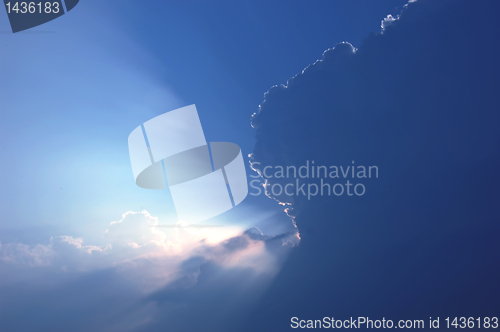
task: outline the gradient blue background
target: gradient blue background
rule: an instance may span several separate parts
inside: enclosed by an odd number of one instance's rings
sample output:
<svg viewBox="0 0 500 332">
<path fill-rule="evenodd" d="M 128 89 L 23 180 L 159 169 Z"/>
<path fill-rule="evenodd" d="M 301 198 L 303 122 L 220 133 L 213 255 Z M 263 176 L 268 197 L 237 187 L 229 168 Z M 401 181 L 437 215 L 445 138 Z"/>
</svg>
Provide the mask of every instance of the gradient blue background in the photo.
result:
<svg viewBox="0 0 500 332">
<path fill-rule="evenodd" d="M 162 113 L 187 105 L 196 104 L 207 141 L 232 141 L 241 147 L 247 162 L 255 143 L 255 131 L 250 125 L 250 117 L 264 100 L 263 94 L 273 85 L 282 84 L 321 57 L 322 52 L 346 40 L 358 47 L 368 35 L 380 32 L 381 20 L 389 14 L 396 15 L 406 2 L 402 0 L 366 1 L 176 1 L 110 1 L 82 0 L 72 11 L 53 21 L 28 31 L 12 34 L 4 11 L 0 9 L 0 138 L 1 142 L 0 243 L 48 244 L 51 238 L 70 234 L 96 245 L 106 246 L 102 231 L 125 212 L 146 210 L 165 224 L 176 222 L 175 210 L 167 191 L 144 190 L 135 185 L 128 155 L 127 136 L 138 125 Z M 202 269 L 198 287 L 183 292 L 178 284 L 146 296 L 133 287 L 135 275 L 128 278 L 109 266 L 92 271 L 73 271 L 67 274 L 47 268 L 0 265 L 0 331 L 48 330 L 53 331 L 180 331 L 192 329 L 222 331 L 244 324 L 248 330 L 279 330 L 280 326 L 289 326 L 289 307 L 277 308 L 275 317 L 272 305 L 258 302 L 262 298 L 294 293 L 295 280 L 281 276 L 282 285 L 269 290 L 270 279 L 255 277 L 252 282 L 264 285 L 260 288 L 245 284 L 250 271 L 234 269 L 225 270 L 213 263 L 200 264 L 194 256 L 181 264 L 182 270 Z M 258 226 L 267 235 L 278 235 L 292 225 L 276 201 L 260 196 L 249 197 L 226 217 L 243 227 Z M 337 290 L 350 280 L 347 273 L 334 280 L 324 280 L 311 286 L 319 294 L 331 282 Z M 297 261 L 315 263 L 310 257 L 298 254 Z M 378 313 L 378 299 L 366 302 Z M 474 280 L 472 271 L 465 271 L 463 280 Z M 344 263 L 356 255 L 347 252 L 340 261 Z M 300 292 L 308 302 L 307 287 L 303 287 Z M 455 263 L 461 262 L 458 254 L 450 253 Z M 318 247 L 314 254 L 321 256 L 325 247 Z M 337 245 L 346 239 L 336 233 Z M 383 270 L 378 270 L 378 280 L 384 279 Z M 414 305 L 423 305 L 416 294 Z M 491 247 L 492 258 L 499 248 Z M 298 272 L 289 264 L 286 271 Z M 225 243 L 228 250 L 238 245 Z M 154 312 L 151 303 L 159 304 Z M 491 280 L 492 273 L 482 279 Z M 424 79 L 417 84 L 429 84 Z"/>
</svg>

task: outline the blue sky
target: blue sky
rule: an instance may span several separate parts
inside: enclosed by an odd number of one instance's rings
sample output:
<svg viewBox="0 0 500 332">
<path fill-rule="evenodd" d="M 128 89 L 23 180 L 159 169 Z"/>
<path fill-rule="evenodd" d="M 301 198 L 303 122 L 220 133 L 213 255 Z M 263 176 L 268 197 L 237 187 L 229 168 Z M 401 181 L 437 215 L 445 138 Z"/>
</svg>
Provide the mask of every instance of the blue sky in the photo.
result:
<svg viewBox="0 0 500 332">
<path fill-rule="evenodd" d="M 428 178 L 417 171 L 431 169 L 427 161 L 451 156 L 459 148 L 470 163 L 457 167 L 457 176 L 481 162 L 497 165 L 497 156 L 491 157 L 498 136 L 494 132 L 495 116 L 481 115 L 484 122 L 469 121 L 470 112 L 457 117 L 444 105 L 442 116 L 393 113 L 391 106 L 408 101 L 402 96 L 422 94 L 423 99 L 446 105 L 433 92 L 442 89 L 418 74 L 418 68 L 442 68 L 441 79 L 454 61 L 435 60 L 429 51 L 414 52 L 405 60 L 396 57 L 379 73 L 375 64 L 384 54 L 411 40 L 401 54 L 420 41 L 406 38 L 406 30 L 388 26 L 381 38 L 381 21 L 391 13 L 395 18 L 407 1 L 215 1 L 110 1 L 82 0 L 71 12 L 41 26 L 12 35 L 6 13 L 0 9 L 0 130 L 3 180 L 0 192 L 0 288 L 3 295 L 0 300 L 0 330 L 26 331 L 38 326 L 55 331 L 126 331 L 187 330 L 201 327 L 192 320 L 206 320 L 205 330 L 233 330 L 253 312 L 262 324 L 245 325 L 248 330 L 276 330 L 288 323 L 293 307 L 281 304 L 276 317 L 266 316 L 271 297 L 286 298 L 301 281 L 316 282 L 315 292 L 326 286 L 335 269 L 317 270 L 326 276 L 312 281 L 300 273 L 293 277 L 289 274 L 324 254 L 343 267 L 347 257 L 355 257 L 364 263 L 368 258 L 347 244 L 341 234 L 356 238 L 356 232 L 344 225 L 345 220 L 363 221 L 355 226 L 377 233 L 380 229 L 363 223 L 371 217 L 358 211 L 380 211 L 376 225 L 391 225 L 390 211 L 411 223 L 395 226 L 392 235 L 419 242 L 424 231 L 412 222 L 443 212 L 431 202 L 400 187 L 405 173 L 418 174 L 408 182 L 424 191 L 426 181 L 440 181 L 461 193 L 468 189 L 440 179 L 449 165 L 442 161 L 443 169 Z M 359 138 L 339 135 L 344 155 L 333 162 L 350 160 L 349 150 L 359 149 L 355 156 L 369 164 L 375 161 L 393 172 L 379 187 L 370 184 L 380 201 L 371 196 L 356 203 L 341 200 L 334 205 L 297 205 L 303 219 L 342 220 L 335 236 L 336 246 L 307 246 L 319 232 L 314 223 L 298 224 L 305 250 L 297 251 L 296 230 L 280 204 L 262 195 L 248 197 L 242 204 L 215 219 L 227 226 L 224 230 L 156 230 L 148 226 L 176 223 L 175 210 L 168 191 L 145 190 L 135 185 L 128 155 L 127 137 L 134 128 L 159 114 L 195 103 L 207 140 L 233 142 L 241 146 L 246 164 L 256 142 L 256 131 L 251 125 L 251 116 L 264 101 L 264 93 L 273 86 L 283 84 L 320 58 L 324 51 L 345 40 L 360 48 L 360 70 L 351 77 L 366 79 L 372 94 L 348 101 L 365 112 L 373 109 L 364 103 L 383 101 L 388 106 L 374 106 L 378 115 Z M 263 109 L 261 146 L 268 147 L 274 157 L 287 157 L 292 150 L 299 161 L 305 155 L 331 162 L 330 155 L 318 152 L 338 148 L 327 140 L 318 143 L 322 126 L 337 120 L 317 108 L 329 103 L 329 98 L 302 104 L 280 90 Z M 447 22 L 422 25 L 422 30 L 437 49 L 452 49 L 460 40 L 440 34 Z M 487 42 L 493 55 L 495 30 L 485 22 L 464 33 L 466 42 Z M 366 138 L 375 145 L 396 132 L 401 136 L 381 154 L 373 154 L 358 142 Z M 462 215 L 484 208 L 483 220 L 491 212 L 489 200 L 479 195 Z M 318 84 L 328 87 L 331 80 L 304 74 L 305 94 Z M 279 123 L 295 110 L 294 103 L 308 106 L 297 111 L 306 121 L 289 120 L 290 132 Z M 434 132 L 432 126 L 453 116 L 459 129 Z M 467 219 L 451 224 L 452 214 L 444 223 L 461 236 L 469 230 Z M 483 106 L 474 98 L 463 103 L 467 109 L 494 109 L 497 105 L 488 98 Z M 466 78 L 475 82 L 474 66 L 468 64 L 454 87 L 458 92 Z M 482 79 L 472 95 L 487 94 L 498 82 Z M 440 8 L 408 17 L 436 23 Z M 419 209 L 416 213 L 393 196 L 392 184 Z M 492 63 L 466 48 L 462 60 Z M 385 254 L 395 248 L 368 241 L 367 247 Z M 310 304 L 304 285 L 296 289 L 297 301 Z M 423 154 L 399 154 L 399 145 L 408 144 Z M 298 136 L 306 149 L 284 149 Z M 407 138 L 416 132 L 427 132 L 425 143 Z M 441 94 L 457 101 L 467 93 L 445 91 Z M 352 256 L 327 256 L 334 250 L 353 250 Z M 449 203 L 454 207 L 471 200 L 457 195 Z M 450 155 L 430 148 L 443 141 Z M 271 138 L 268 128 L 283 130 L 278 140 Z M 336 68 L 336 50 L 326 63 Z M 411 72 L 411 78 L 399 80 L 398 72 Z M 349 280 L 350 274 L 335 275 L 341 283 Z M 447 237 L 440 225 L 436 242 Z M 489 277 L 499 272 L 481 267 Z M 230 313 L 231 319 L 220 321 L 222 313 Z M 338 82 L 339 92 L 351 82 Z M 456 264 L 461 259 L 451 254 L 448 258 Z M 466 272 L 463 280 L 478 281 Z M 333 305 L 322 297 L 318 304 Z M 299 313 L 312 313 L 300 305 Z M 487 222 L 484 229 L 498 230 Z M 320 236 L 318 243 L 331 242 Z M 422 102 L 418 107 L 435 107 Z M 319 259 L 318 265 L 330 266 Z"/>
<path fill-rule="evenodd" d="M 154 215 L 167 219 L 171 210 L 168 194 L 139 190 L 131 180 L 125 137 L 140 123 L 167 111 L 193 103 L 197 105 L 206 136 L 210 141 L 226 141 L 238 143 L 246 156 L 252 150 L 254 133 L 249 124 L 250 115 L 256 111 L 264 93 L 270 86 L 283 83 L 303 67 L 316 60 L 324 50 L 345 39 L 358 45 L 369 33 L 379 31 L 381 17 L 396 11 L 405 1 L 362 2 L 355 4 L 346 1 L 337 3 L 319 2 L 313 6 L 298 1 L 283 8 L 283 2 L 249 3 L 220 2 L 216 5 L 200 2 L 155 3 L 154 8 L 142 8 L 133 2 L 102 3 L 86 1 L 79 4 L 77 10 L 47 24 L 25 32 L 10 35 L 6 14 L 2 13 L 1 29 L 3 45 L 1 74 L 2 80 L 3 137 L 5 154 L 12 156 L 1 166 L 4 174 L 8 174 L 2 195 L 7 219 L 16 221 L 1 224 L 4 241 L 28 237 L 30 241 L 44 241 L 57 234 L 70 232 L 81 236 L 117 218 L 124 212 L 146 209 Z M 301 24 L 289 24 L 300 18 Z M 261 199 L 258 204 L 271 205 Z M 34 168 L 27 159 L 36 163 Z"/>
</svg>

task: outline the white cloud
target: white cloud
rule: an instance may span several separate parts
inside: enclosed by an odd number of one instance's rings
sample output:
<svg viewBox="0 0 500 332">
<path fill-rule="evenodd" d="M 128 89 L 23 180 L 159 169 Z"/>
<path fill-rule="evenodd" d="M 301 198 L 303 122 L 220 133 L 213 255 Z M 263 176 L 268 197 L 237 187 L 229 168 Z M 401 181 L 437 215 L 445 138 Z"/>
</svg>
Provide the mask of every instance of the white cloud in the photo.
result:
<svg viewBox="0 0 500 332">
<path fill-rule="evenodd" d="M 34 266 L 45 266 L 49 265 L 54 255 L 54 252 L 52 248 L 52 244 L 46 245 L 38 244 L 34 245 L 30 245 L 19 243 L 11 243 L 2 245 L 0 242 L 0 260 L 11 263 L 23 265 Z"/>
<path fill-rule="evenodd" d="M 390 13 L 388 16 L 381 21 L 381 28 L 384 29 L 386 28 L 395 22 L 398 18 L 399 17 L 393 17 Z"/>
<path fill-rule="evenodd" d="M 183 263 L 193 257 L 199 257 L 199 265 L 209 260 L 225 268 L 250 268 L 257 273 L 273 274 L 277 271 L 279 255 L 268 251 L 266 241 L 273 239 L 265 236 L 257 227 L 243 233 L 238 229 L 227 227 L 212 229 L 192 228 L 182 228 L 160 229 L 157 217 L 153 217 L 146 211 L 137 212 L 127 211 L 120 220 L 111 222 L 103 235 L 107 243 L 103 245 L 88 244 L 84 238 L 65 235 L 51 238 L 49 244 L 30 245 L 19 243 L 0 244 L 0 260 L 5 262 L 30 266 L 51 266 L 54 270 L 66 271 L 87 272 L 109 268 L 115 268 L 146 292 L 150 292 L 184 276 L 185 270 L 181 267 Z M 290 243 L 294 245 L 297 241 L 297 233 L 276 238 L 282 247 Z"/>
<path fill-rule="evenodd" d="M 158 218 L 152 216 L 146 211 L 137 212 L 129 211 L 122 215 L 122 218 L 118 221 L 111 222 L 108 229 L 105 232 L 105 238 L 119 245 L 126 245 L 131 247 L 137 249 L 150 244 L 161 246 L 167 249 L 167 247 L 172 246 L 172 243 L 166 239 L 166 234 L 161 231 L 156 227 L 158 224 Z"/>
<path fill-rule="evenodd" d="M 73 238 L 75 237 L 64 235 L 66 236 L 61 236 L 57 238 L 62 242 L 67 243 L 77 248 L 77 249 L 81 249 L 90 254 L 94 251 L 102 252 L 106 250 L 113 248 L 110 244 L 106 246 L 102 247 L 97 246 L 93 245 L 83 245 L 83 238 Z"/>
</svg>

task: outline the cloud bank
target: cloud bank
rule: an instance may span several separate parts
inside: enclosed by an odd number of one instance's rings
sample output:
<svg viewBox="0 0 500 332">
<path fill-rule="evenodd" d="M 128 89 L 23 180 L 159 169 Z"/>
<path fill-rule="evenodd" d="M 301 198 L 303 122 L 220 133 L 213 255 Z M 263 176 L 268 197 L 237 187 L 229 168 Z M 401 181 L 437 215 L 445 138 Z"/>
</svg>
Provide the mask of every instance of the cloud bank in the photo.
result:
<svg viewBox="0 0 500 332">
<path fill-rule="evenodd" d="M 147 326 L 147 330 L 160 321 L 159 317 L 175 322 L 181 328 L 186 325 L 186 315 L 196 315 L 197 311 L 185 307 L 199 306 L 199 300 L 205 300 L 227 290 L 228 283 L 233 283 L 238 292 L 227 294 L 228 300 L 235 301 L 244 286 L 249 297 L 255 298 L 266 284 L 275 276 L 291 248 L 298 243 L 297 232 L 286 233 L 276 236 L 266 236 L 256 226 L 240 233 L 237 229 L 197 229 L 183 228 L 161 229 L 157 218 L 144 211 L 137 212 L 127 211 L 119 220 L 110 222 L 100 241 L 83 239 L 69 235 L 52 237 L 46 244 L 0 243 L 0 290 L 4 295 L 0 301 L 2 327 L 13 331 L 40 328 L 59 330 L 67 329 L 67 323 L 80 319 L 82 307 L 90 317 L 103 317 L 102 319 L 84 321 L 72 329 L 76 331 L 132 331 Z M 234 303 L 224 303 L 218 308 L 223 312 L 230 310 L 239 311 L 241 306 Z M 31 320 L 21 322 L 18 317 L 21 311 Z M 49 297 L 51 305 L 45 308 L 42 303 Z M 65 317 L 68 321 L 56 319 L 56 312 Z M 105 244 L 96 246 L 91 240 Z M 70 301 L 70 297 L 78 298 L 77 302 Z M 250 302 L 244 301 L 243 306 L 248 306 Z M 25 303 L 31 303 L 28 310 Z M 209 279 L 210 286 L 204 284 Z"/>
<path fill-rule="evenodd" d="M 497 208 L 500 158 L 500 99 L 497 92 L 500 87 L 498 4 L 493 2 L 420 0 L 410 2 L 400 14 L 382 19 L 382 32 L 370 36 L 357 48 L 346 41 L 324 52 L 323 57 L 283 84 L 270 89 L 252 120 L 256 133 L 256 143 L 252 157 L 252 167 L 262 174 L 266 167 L 305 165 L 307 161 L 322 165 L 378 165 L 378 179 L 366 179 L 366 193 L 362 196 L 295 196 L 277 195 L 268 190 L 267 195 L 288 206 L 287 211 L 299 228 L 302 240 L 298 250 L 294 251 L 265 296 L 254 309 L 243 330 L 286 330 L 291 317 L 314 319 L 333 316 L 344 319 L 361 315 L 396 319 L 440 316 L 477 315 L 494 315 L 493 309 L 498 303 L 500 270 L 489 263 L 498 259 L 499 245 L 494 235 L 500 232 L 500 214 Z M 266 185 L 267 190 L 278 183 L 283 187 L 297 179 L 269 178 Z M 299 179 L 304 182 L 320 183 L 318 179 Z"/>
</svg>

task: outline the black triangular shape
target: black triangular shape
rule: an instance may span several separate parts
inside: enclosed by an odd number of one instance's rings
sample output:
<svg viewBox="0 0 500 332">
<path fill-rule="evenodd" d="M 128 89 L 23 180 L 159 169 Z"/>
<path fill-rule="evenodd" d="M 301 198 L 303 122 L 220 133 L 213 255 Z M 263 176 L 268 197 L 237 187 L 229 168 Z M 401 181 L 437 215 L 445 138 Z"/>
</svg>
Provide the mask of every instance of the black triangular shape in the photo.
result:
<svg viewBox="0 0 500 332">
<path fill-rule="evenodd" d="M 79 0 L 64 0 L 65 2 L 67 12 L 68 12 L 72 9 L 78 4 Z"/>
<path fill-rule="evenodd" d="M 30 2 L 20 2 L 8 0 L 4 0 L 4 2 L 12 30 L 14 33 L 35 27 L 36 26 L 43 24 L 61 16 L 65 14 L 61 0 L 54 0 L 36 3 L 30 8 L 29 6 Z M 26 3 L 26 6 L 21 5 Z M 47 3 L 50 4 L 45 7 Z"/>
</svg>

